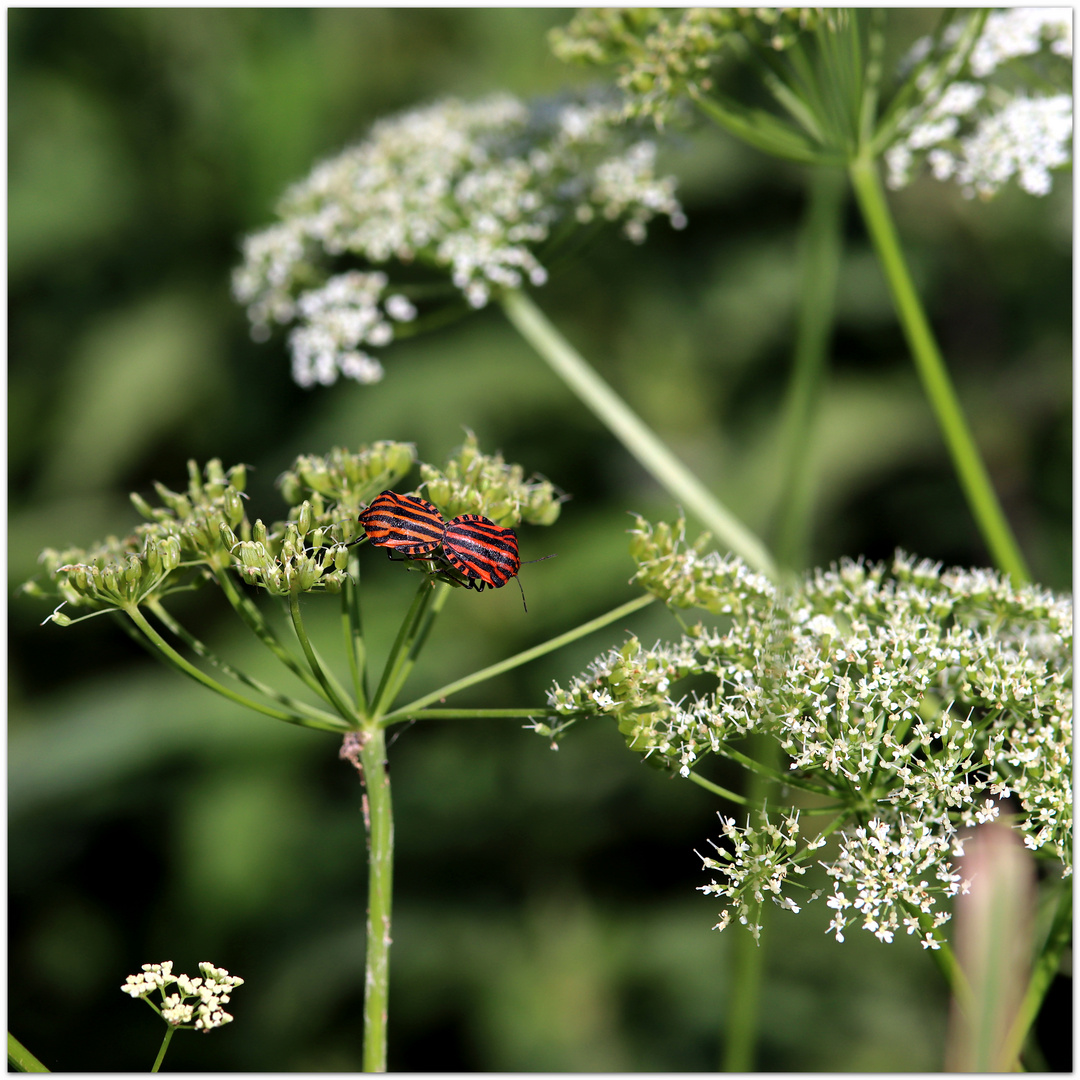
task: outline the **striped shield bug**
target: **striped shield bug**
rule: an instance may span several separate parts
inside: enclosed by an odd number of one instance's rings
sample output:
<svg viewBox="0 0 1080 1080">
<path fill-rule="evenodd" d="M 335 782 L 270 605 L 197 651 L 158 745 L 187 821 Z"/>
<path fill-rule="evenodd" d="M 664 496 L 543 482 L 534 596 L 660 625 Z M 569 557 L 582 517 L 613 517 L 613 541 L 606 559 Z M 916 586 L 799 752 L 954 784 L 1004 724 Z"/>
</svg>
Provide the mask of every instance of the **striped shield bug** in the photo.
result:
<svg viewBox="0 0 1080 1080">
<path fill-rule="evenodd" d="M 394 550 L 409 558 L 422 558 L 430 555 L 442 543 L 446 528 L 446 523 L 439 511 L 431 502 L 415 496 L 403 496 L 386 489 L 359 515 L 358 519 L 372 545 L 392 549 L 387 553 L 392 557 Z"/>
<path fill-rule="evenodd" d="M 442 541 L 442 551 L 446 561 L 466 579 L 465 587 L 481 592 L 485 587 L 500 588 L 512 577 L 516 578 L 521 565 L 516 534 L 513 529 L 501 527 L 486 517 L 475 514 L 466 514 L 455 518 L 447 525 Z M 526 611 L 524 594 L 518 581 Z"/>
</svg>

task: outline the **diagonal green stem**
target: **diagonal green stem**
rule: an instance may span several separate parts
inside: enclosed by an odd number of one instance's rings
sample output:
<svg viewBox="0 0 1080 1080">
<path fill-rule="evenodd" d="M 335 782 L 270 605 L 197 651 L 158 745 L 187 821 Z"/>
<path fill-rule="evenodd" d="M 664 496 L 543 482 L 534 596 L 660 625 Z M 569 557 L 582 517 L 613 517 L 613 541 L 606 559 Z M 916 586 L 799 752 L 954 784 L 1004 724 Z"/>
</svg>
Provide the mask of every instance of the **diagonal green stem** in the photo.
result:
<svg viewBox="0 0 1080 1080">
<path fill-rule="evenodd" d="M 289 609 L 295 632 L 313 675 L 321 685 L 324 695 L 346 720 L 353 721 L 358 717 L 356 710 L 332 675 L 319 658 L 307 635 L 299 609 L 299 594 L 295 591 L 289 591 Z"/>
<path fill-rule="evenodd" d="M 325 691 L 318 681 L 285 647 L 278 639 L 255 604 L 237 588 L 228 571 L 215 567 L 214 574 L 226 598 L 237 613 L 249 628 L 271 651 L 284 665 L 320 696 L 326 698 Z"/>
<path fill-rule="evenodd" d="M 787 774 L 754 759 L 733 748 L 721 741 L 718 745 L 718 752 L 722 755 L 741 764 L 753 773 L 787 786 L 830 797 L 836 793 L 826 787 L 806 780 L 794 778 Z"/>
<path fill-rule="evenodd" d="M 850 164 L 849 173 L 860 208 L 886 278 L 900 322 L 924 388 L 940 427 L 962 487 L 978 527 L 996 565 L 1017 584 L 1030 580 L 1028 569 L 996 496 L 910 276 L 882 188 L 875 161 L 864 154 Z"/>
<path fill-rule="evenodd" d="M 410 675 L 435 620 L 448 599 L 452 587 L 442 582 L 435 584 L 433 592 L 429 592 L 430 600 L 415 624 L 415 628 L 397 655 L 397 659 L 381 700 L 385 707 L 391 705 Z"/>
<path fill-rule="evenodd" d="M 572 630 L 447 685 L 387 714 L 382 718 L 385 724 L 398 722 L 407 719 L 430 704 L 466 688 L 508 671 L 586 635 L 634 612 L 654 601 L 655 597 L 648 593 Z"/>
<path fill-rule="evenodd" d="M 158 655 L 183 673 L 229 700 L 260 713 L 301 726 L 337 732 L 347 731 L 347 725 L 329 716 L 324 720 L 276 709 L 240 694 L 221 684 L 190 663 L 164 640 L 147 620 L 137 606 L 133 605 L 123 610 L 158 651 Z"/>
<path fill-rule="evenodd" d="M 541 356 L 620 441 L 661 486 L 711 530 L 718 540 L 744 559 L 753 568 L 775 578 L 777 571 L 774 560 L 760 540 L 726 509 L 655 434 L 597 374 L 560 334 L 528 296 L 518 290 L 506 290 L 501 295 L 501 302 L 508 319 Z"/>
<path fill-rule="evenodd" d="M 813 424 L 823 372 L 826 366 L 835 305 L 836 285 L 840 265 L 842 213 L 845 179 L 841 170 L 819 168 L 812 171 L 809 183 L 809 204 L 801 242 L 799 283 L 800 287 L 797 333 L 792 376 L 784 409 L 782 476 L 779 494 L 774 549 L 779 563 L 786 568 L 801 569 L 807 562 L 814 486 Z"/>
<path fill-rule="evenodd" d="M 413 600 L 401 624 L 384 666 L 380 680 L 372 700 L 371 716 L 379 717 L 393 700 L 390 692 L 391 683 L 395 681 L 401 666 L 405 663 L 411 644 L 415 639 L 420 624 L 431 601 L 433 592 L 432 583 L 426 578 L 421 581 Z"/>
<path fill-rule="evenodd" d="M 687 777 L 692 782 L 709 791 L 739 805 L 746 806 L 752 805 L 750 800 L 704 778 L 691 769 Z"/>
<path fill-rule="evenodd" d="M 172 633 L 183 641 L 198 655 L 231 677 L 297 713 L 316 719 L 337 724 L 337 717 L 291 697 L 233 667 L 215 654 L 212 650 L 174 619 L 159 601 L 151 600 L 145 605 Z"/>
<path fill-rule="evenodd" d="M 9 1032 L 8 1037 L 8 1057 L 11 1071 L 22 1072 L 49 1072 L 50 1070 L 46 1067 Z"/>
</svg>

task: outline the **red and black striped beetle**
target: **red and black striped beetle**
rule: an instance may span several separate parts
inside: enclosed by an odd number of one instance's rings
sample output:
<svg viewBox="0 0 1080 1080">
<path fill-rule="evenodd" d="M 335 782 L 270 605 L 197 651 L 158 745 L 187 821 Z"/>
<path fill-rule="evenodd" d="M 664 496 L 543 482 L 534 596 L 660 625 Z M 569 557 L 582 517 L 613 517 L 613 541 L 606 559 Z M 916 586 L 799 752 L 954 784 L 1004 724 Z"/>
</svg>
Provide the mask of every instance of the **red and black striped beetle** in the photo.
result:
<svg viewBox="0 0 1080 1080">
<path fill-rule="evenodd" d="M 404 496 L 385 489 L 357 518 L 372 545 L 392 549 L 409 558 L 421 558 L 429 556 L 441 544 L 447 525 L 438 509 L 430 502 L 415 496 Z"/>
</svg>

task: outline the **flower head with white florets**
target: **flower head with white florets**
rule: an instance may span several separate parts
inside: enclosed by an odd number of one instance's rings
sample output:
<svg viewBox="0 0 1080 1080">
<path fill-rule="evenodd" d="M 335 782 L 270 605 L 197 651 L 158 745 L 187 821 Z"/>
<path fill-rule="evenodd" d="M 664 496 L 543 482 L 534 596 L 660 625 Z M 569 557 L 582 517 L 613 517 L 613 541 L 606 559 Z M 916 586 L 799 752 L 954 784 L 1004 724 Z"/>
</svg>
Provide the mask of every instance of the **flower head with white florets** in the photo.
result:
<svg viewBox="0 0 1080 1080">
<path fill-rule="evenodd" d="M 833 881 L 831 930 L 839 939 L 853 918 L 885 942 L 898 930 L 919 935 L 925 948 L 937 948 L 937 930 L 950 916 L 943 903 L 965 887 L 956 870 L 965 830 L 1006 815 L 1029 849 L 1071 874 L 1072 618 L 1070 599 L 981 570 L 951 570 L 898 553 L 890 565 L 846 561 L 784 590 L 748 570 L 741 560 L 706 550 L 704 539 L 688 545 L 683 524 L 654 526 L 639 518 L 632 545 L 639 583 L 676 609 L 698 608 L 720 619 L 689 624 L 679 640 L 645 649 L 635 638 L 596 660 L 586 672 L 548 695 L 558 721 L 533 726 L 552 740 L 583 716 L 607 716 L 616 722 L 629 747 L 660 768 L 702 782 L 696 770 L 709 754 L 761 771 L 739 747 L 748 734 L 773 741 L 788 763 L 780 784 L 832 808 L 833 823 L 802 838 L 798 813 L 788 813 L 779 824 L 759 810 L 741 826 L 725 817 L 717 857 L 702 860 L 724 878 L 701 888 L 725 900 L 720 929 L 734 916 L 757 936 L 756 910 L 766 898 L 794 912 L 800 908 L 789 892 L 830 835 L 839 853 L 822 863 Z M 679 684 L 694 676 L 700 691 L 687 696 Z M 703 678 L 716 688 L 702 694 Z"/>
<path fill-rule="evenodd" d="M 1052 171 L 1071 164 L 1072 117 L 1072 11 L 1068 8 L 1016 8 L 991 12 L 970 47 L 957 56 L 956 48 L 971 13 L 960 15 L 937 39 L 921 38 L 910 51 L 903 66 L 916 70 L 916 83 L 924 92 L 923 100 L 903 117 L 897 138 L 885 154 L 890 187 L 904 187 L 924 162 L 937 180 L 956 180 L 966 197 L 992 197 L 1014 176 L 1025 193 L 1044 196 L 1052 189 Z"/>
<path fill-rule="evenodd" d="M 676 229 L 686 224 L 672 181 L 654 175 L 656 146 L 620 125 L 621 110 L 609 100 L 526 104 L 505 93 L 471 104 L 449 99 L 378 122 L 363 142 L 316 166 L 308 177 L 287 191 L 278 207 L 280 222 L 244 240 L 244 261 L 232 278 L 235 297 L 246 306 L 255 339 L 266 339 L 273 324 L 293 324 L 290 339 L 294 379 L 302 385 L 331 384 L 341 375 L 368 384 L 382 379 L 383 367 L 369 352 L 419 329 L 435 305 L 456 297 L 463 310 L 485 306 L 496 290 L 543 285 L 549 276 L 542 249 L 563 232 L 596 220 L 623 220 L 626 236 L 640 243 L 652 218 L 664 215 Z"/>
</svg>

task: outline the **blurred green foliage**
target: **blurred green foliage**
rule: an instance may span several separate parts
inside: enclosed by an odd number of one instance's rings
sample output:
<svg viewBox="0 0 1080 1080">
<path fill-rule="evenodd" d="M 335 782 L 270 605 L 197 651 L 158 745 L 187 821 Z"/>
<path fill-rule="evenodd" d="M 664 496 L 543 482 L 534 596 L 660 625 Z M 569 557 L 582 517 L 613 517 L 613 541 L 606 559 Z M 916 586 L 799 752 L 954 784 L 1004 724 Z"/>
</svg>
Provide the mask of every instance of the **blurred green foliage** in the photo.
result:
<svg viewBox="0 0 1080 1080">
<path fill-rule="evenodd" d="M 136 524 L 125 493 L 183 484 L 188 457 L 252 464 L 252 512 L 270 518 L 284 509 L 273 481 L 296 455 L 382 439 L 416 441 L 422 459 L 439 463 L 471 427 L 483 447 L 540 472 L 574 496 L 550 531 L 520 530 L 523 560 L 557 550 L 559 559 L 524 569 L 528 616 L 516 591 L 453 595 L 413 681 L 419 694 L 628 600 L 627 510 L 673 517 L 674 507 L 494 311 L 387 351 L 384 383 L 304 391 L 292 384 L 282 340 L 255 346 L 227 289 L 242 233 L 267 223 L 282 188 L 389 112 L 447 94 L 547 94 L 590 77 L 552 58 L 544 34 L 567 13 L 542 9 L 9 9 L 9 573 L 12 588 L 31 574 L 42 546 L 90 543 Z M 210 1038 L 177 1038 L 166 1066 L 175 1070 L 355 1070 L 359 1065 L 366 861 L 357 781 L 331 739 L 250 715 L 156 665 L 104 618 L 67 630 L 40 626 L 41 606 L 14 596 L 9 633 L 9 1027 L 52 1070 L 146 1070 L 162 1036 L 156 1020 L 117 991 L 141 963 L 173 959 L 181 972 L 206 959 L 248 980 L 233 1000 L 236 1022 Z M 714 906 L 692 890 L 707 880 L 695 855 L 716 832 L 714 797 L 643 767 L 612 729 L 577 729 L 556 754 L 516 724 L 473 721 L 413 725 L 392 745 L 398 841 L 389 1059 L 393 1070 L 713 1070 L 724 1035 L 731 931 L 713 934 Z M 767 537 L 776 506 L 779 407 L 789 369 L 804 174 L 706 129 L 674 137 L 666 156 L 691 222 L 681 235 L 659 225 L 641 250 L 606 235 L 535 296 L 561 329 L 737 514 Z M 1071 587 L 1071 177 L 1060 174 L 1046 200 L 1010 191 L 989 205 L 964 201 L 955 188 L 926 180 L 891 198 L 917 278 L 980 445 L 1036 579 L 1055 588 Z M 855 215 L 849 214 L 831 378 L 822 402 L 813 560 L 890 555 L 896 546 L 951 564 L 987 563 Z M 820 900 L 798 917 L 776 914 L 767 929 L 761 1070 L 917 1071 L 941 1068 L 946 998 L 936 971 L 908 938 L 888 947 L 859 932 L 841 947 L 823 934 L 828 911 Z M 460 705 L 540 704 L 552 678 L 572 675 L 623 633 L 619 626 L 460 697 Z M 384 655 L 413 585 L 402 569 L 364 550 L 365 602 L 375 653 Z M 197 635 L 264 679 L 270 667 L 207 588 L 177 606 Z M 894 55 L 933 19 L 932 12 L 895 12 Z M 320 641 L 337 641 L 335 607 L 315 597 L 305 607 Z M 666 613 L 649 609 L 626 622 L 646 642 L 672 631 Z"/>
</svg>

